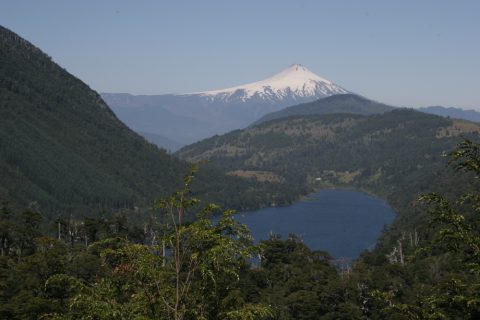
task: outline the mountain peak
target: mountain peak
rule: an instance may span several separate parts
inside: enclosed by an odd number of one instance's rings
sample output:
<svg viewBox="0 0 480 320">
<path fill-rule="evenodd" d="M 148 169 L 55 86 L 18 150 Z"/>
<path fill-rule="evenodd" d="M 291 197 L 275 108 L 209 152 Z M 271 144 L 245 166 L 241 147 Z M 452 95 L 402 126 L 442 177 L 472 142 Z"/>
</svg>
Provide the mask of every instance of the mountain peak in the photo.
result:
<svg viewBox="0 0 480 320">
<path fill-rule="evenodd" d="M 286 98 L 296 100 L 307 98 L 313 100 L 337 94 L 341 94 L 348 93 L 349 91 L 314 73 L 301 64 L 292 64 L 292 65 L 278 73 L 266 79 L 260 81 L 224 89 L 194 93 L 206 96 L 220 96 L 224 99 L 233 96 L 238 99 L 245 100 L 252 97 L 257 96 L 265 100 L 269 100 L 278 101 Z"/>
<path fill-rule="evenodd" d="M 289 68 L 284 69 L 284 71 L 292 72 L 314 73 L 309 70 L 303 65 L 301 64 L 297 64 L 295 63 L 288 67 Z"/>
<path fill-rule="evenodd" d="M 295 64 L 297 63 L 293 64 L 288 68 L 286 68 L 292 71 L 308 71 L 307 68 L 306 68 L 301 64 Z"/>
<path fill-rule="evenodd" d="M 136 96 L 104 95 L 105 100 L 124 114 L 125 107 L 136 106 L 140 108 L 132 108 L 130 113 L 138 122 L 138 129 L 145 132 L 153 132 L 177 141 L 192 142 L 214 135 L 245 127 L 268 113 L 278 111 L 283 108 L 313 101 L 330 96 L 350 93 L 347 90 L 317 75 L 300 64 L 293 64 L 267 79 L 229 88 L 211 91 L 181 94 L 175 94 L 151 96 Z M 174 115 L 190 119 L 188 125 L 180 124 L 175 120 Z M 168 110 L 160 115 L 159 108 Z M 172 115 L 168 117 L 163 116 L 168 113 Z M 126 119 L 127 123 L 131 120 Z"/>
<path fill-rule="evenodd" d="M 331 81 L 321 77 L 311 71 L 301 64 L 292 64 L 291 66 L 285 69 L 279 73 L 269 78 L 264 80 L 265 82 L 272 81 L 277 81 L 280 79 L 288 80 L 286 81 L 290 84 L 296 85 L 304 83 L 307 83 L 311 81 L 317 81 L 325 83 L 331 85 L 332 83 Z"/>
</svg>

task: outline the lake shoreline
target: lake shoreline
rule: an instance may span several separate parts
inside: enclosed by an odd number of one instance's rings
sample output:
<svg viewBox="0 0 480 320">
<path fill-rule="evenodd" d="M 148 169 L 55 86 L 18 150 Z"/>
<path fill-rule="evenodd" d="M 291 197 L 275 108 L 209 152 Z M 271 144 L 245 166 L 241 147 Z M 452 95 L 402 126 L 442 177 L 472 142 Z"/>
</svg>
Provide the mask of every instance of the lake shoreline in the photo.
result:
<svg viewBox="0 0 480 320">
<path fill-rule="evenodd" d="M 271 232 L 287 237 L 290 232 L 299 235 L 312 250 L 320 250 L 329 252 L 335 258 L 357 259 L 362 251 L 371 249 L 380 237 L 385 226 L 392 224 L 396 216 L 395 212 L 388 202 L 374 195 L 354 189 L 342 188 L 326 188 L 303 197 L 298 201 L 288 206 L 269 207 L 253 211 L 245 212 L 236 215 L 236 220 L 247 225 L 256 241 L 266 240 Z"/>
</svg>

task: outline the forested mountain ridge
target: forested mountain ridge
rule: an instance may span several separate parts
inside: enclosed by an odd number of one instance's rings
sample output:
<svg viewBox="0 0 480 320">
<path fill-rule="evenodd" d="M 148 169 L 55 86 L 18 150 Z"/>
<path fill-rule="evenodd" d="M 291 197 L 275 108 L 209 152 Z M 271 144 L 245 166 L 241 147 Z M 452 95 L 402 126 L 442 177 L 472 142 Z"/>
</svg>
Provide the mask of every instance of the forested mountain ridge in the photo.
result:
<svg viewBox="0 0 480 320">
<path fill-rule="evenodd" d="M 81 226 L 70 220 L 51 221 L 52 229 L 45 233 L 40 230 L 41 215 L 32 210 L 16 212 L 0 204 L 0 319 L 67 319 L 71 320 L 96 319 L 161 319 L 188 320 L 205 319 L 322 320 L 345 319 L 353 320 L 478 319 L 480 314 L 480 239 L 478 179 L 480 175 L 480 144 L 465 139 L 449 152 L 449 159 L 454 167 L 467 173 L 468 177 L 448 177 L 447 183 L 458 186 L 457 178 L 466 191 L 463 195 L 452 197 L 436 194 L 423 195 L 418 212 L 428 219 L 414 223 L 414 228 L 401 230 L 386 247 L 364 252 L 351 268 L 336 271 L 327 252 L 309 250 L 298 236 L 290 235 L 285 241 L 275 235 L 253 247 L 247 229 L 234 220 L 231 212 L 225 212 L 215 224 L 209 217 L 219 209 L 211 205 L 199 212 L 194 222 L 181 223 L 183 212 L 196 203 L 189 190 L 192 176 L 185 177 L 185 187 L 174 194 L 156 202 L 153 217 L 170 212 L 170 223 L 160 224 L 152 220 L 140 227 L 123 215 L 86 219 Z"/>
<path fill-rule="evenodd" d="M 342 187 L 364 190 L 387 200 L 397 213 L 394 223 L 386 228 L 373 251 L 365 251 L 341 279 L 330 283 L 331 287 L 316 296 L 310 288 L 291 294 L 277 295 L 278 307 L 286 305 L 292 319 L 415 319 L 477 319 L 480 313 L 479 292 L 479 258 L 478 179 L 462 170 L 479 173 L 479 145 L 468 141 L 460 144 L 463 149 L 450 153 L 465 138 L 479 142 L 480 124 L 468 121 L 448 119 L 407 109 L 397 109 L 390 112 L 371 116 L 344 114 L 297 116 L 278 119 L 209 139 L 181 149 L 178 154 L 189 161 L 208 161 L 228 174 L 254 180 L 268 180 L 287 185 L 292 197 L 321 188 Z M 311 308 L 324 298 L 337 310 L 320 318 L 326 311 Z M 448 160 L 461 172 L 456 172 L 447 166 Z M 302 295 L 296 301 L 292 296 Z"/>
<path fill-rule="evenodd" d="M 443 118 L 402 109 L 375 115 L 333 114 L 286 117 L 209 139 L 183 149 L 179 154 L 194 162 L 209 160 L 211 164 L 199 172 L 197 182 L 192 185 L 193 174 L 180 181 L 189 164 L 177 160 L 150 144 L 124 126 L 112 113 L 94 91 L 59 67 L 38 49 L 8 30 L 0 28 L 0 319 L 36 319 L 172 319 L 179 320 L 214 319 L 244 320 L 353 319 L 369 320 L 454 319 L 480 319 L 480 198 L 479 191 L 480 163 L 479 124 Z M 198 210 L 198 195 L 233 208 L 286 203 L 314 189 L 333 186 L 361 188 L 383 196 L 397 209 L 400 218 L 386 232 L 374 252 L 365 251 L 350 269 L 336 271 L 327 252 L 312 251 L 294 234 L 284 241 L 275 235 L 255 247 L 246 228 L 235 221 L 231 211 L 224 212 L 216 223 L 209 217 L 222 211 L 214 204 Z M 171 194 L 154 202 L 147 221 L 135 222 L 135 216 L 119 212 L 109 215 L 90 215 L 94 210 L 136 205 L 167 193 Z M 460 173 L 454 177 L 445 168 L 444 153 L 448 153 L 450 162 Z M 412 206 L 419 192 L 440 191 L 444 195 L 428 194 Z M 184 222 L 186 212 L 197 212 L 197 219 Z M 82 215 L 65 217 L 77 209 Z M 215 165 L 228 176 L 212 170 Z M 15 209 L 2 201 L 9 200 Z"/>
<path fill-rule="evenodd" d="M 169 187 L 185 169 L 186 165 L 179 162 L 147 142 L 120 122 L 99 95 L 82 82 L 57 65 L 42 51 L 9 30 L 0 27 L 0 164 L 2 179 L 0 197 L 13 203 L 25 205 L 35 201 L 49 209 L 65 209 L 77 206 L 129 206 L 155 193 L 165 193 Z"/>
<path fill-rule="evenodd" d="M 355 94 L 347 93 L 348 94 L 335 95 L 310 102 L 292 106 L 275 112 L 269 113 L 253 123 L 255 125 L 272 120 L 286 117 L 302 115 L 316 115 L 336 113 L 342 113 L 366 115 L 379 114 L 393 110 L 395 108 L 385 104 L 370 100 Z"/>
<path fill-rule="evenodd" d="M 320 188 L 331 187 L 345 187 L 362 189 L 384 198 L 400 213 L 412 212 L 406 208 L 415 200 L 419 193 L 437 189 L 444 190 L 449 187 L 441 179 L 438 173 L 443 170 L 445 163 L 442 153 L 452 149 L 463 136 L 478 136 L 480 132 L 480 125 L 462 120 L 452 120 L 407 109 L 397 109 L 387 113 L 369 116 L 346 114 L 338 114 L 295 116 L 269 121 L 251 127 L 208 139 L 181 149 L 178 154 L 181 158 L 194 162 L 207 160 L 211 165 L 222 169 L 227 174 L 260 181 L 273 181 L 281 185 L 288 185 L 288 192 L 297 196 Z"/>
<path fill-rule="evenodd" d="M 47 214 L 85 213 L 94 210 L 150 205 L 156 197 L 170 193 L 181 184 L 181 177 L 188 170 L 189 165 L 168 154 L 145 140 L 122 123 L 107 106 L 98 94 L 81 81 L 56 64 L 39 49 L 9 30 L 0 28 L 0 199 L 20 208 L 36 203 Z M 203 193 L 206 199 L 214 199 L 220 202 L 229 198 L 233 207 L 242 207 L 237 194 L 249 189 L 249 183 L 211 171 L 205 172 L 201 170 L 197 192 Z M 219 195 L 219 190 L 223 190 L 225 194 Z"/>
</svg>

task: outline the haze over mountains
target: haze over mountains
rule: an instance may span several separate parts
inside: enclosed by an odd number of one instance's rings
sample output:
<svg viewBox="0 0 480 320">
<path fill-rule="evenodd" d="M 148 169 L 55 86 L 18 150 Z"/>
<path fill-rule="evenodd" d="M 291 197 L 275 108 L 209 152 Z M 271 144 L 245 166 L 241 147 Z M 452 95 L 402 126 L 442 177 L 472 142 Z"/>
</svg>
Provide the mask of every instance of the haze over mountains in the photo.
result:
<svg viewBox="0 0 480 320">
<path fill-rule="evenodd" d="M 40 50 L 9 30 L 0 28 L 0 76 L 0 164 L 1 174 L 0 197 L 20 206 L 36 202 L 46 207 L 64 210 L 69 207 L 110 206 L 131 206 L 171 190 L 174 181 L 188 166 L 147 143 L 123 124 L 108 108 L 97 93 L 54 63 Z M 246 126 L 259 119 L 254 116 L 271 109 L 284 109 L 265 116 L 262 121 L 295 115 L 315 115 L 339 112 L 364 115 L 379 114 L 389 111 L 392 107 L 355 95 L 329 81 L 315 75 L 300 65 L 294 65 L 278 75 L 264 81 L 224 90 L 174 96 L 135 97 L 130 95 L 109 95 L 117 104 L 116 115 L 132 128 L 142 132 L 149 141 L 164 145 L 172 151 L 185 142 L 164 139 L 153 131 L 162 130 L 185 139 L 196 139 L 217 133 L 215 123 L 224 125 L 223 130 L 231 129 L 219 119 L 228 118 L 235 119 L 234 112 L 242 114 L 242 125 Z M 271 202 L 271 194 L 259 192 L 261 188 L 284 190 L 288 185 L 276 183 L 251 189 L 249 181 L 205 172 L 209 179 L 208 186 L 205 179 L 200 181 L 204 190 L 224 190 L 221 198 L 234 197 L 229 201 L 230 207 L 254 207 L 260 203 L 267 204 Z M 182 98 L 206 102 L 199 106 L 211 114 L 211 119 L 192 117 L 199 114 L 195 104 L 181 104 Z M 165 108 L 173 109 L 174 104 L 155 107 L 157 97 L 175 102 L 185 114 L 175 114 Z M 286 196 L 274 199 L 276 203 L 292 201 L 302 191 Z M 256 194 L 255 200 L 236 197 L 247 189 Z M 309 99 L 316 101 L 285 109 L 284 105 Z M 188 110 L 193 110 L 193 116 L 187 116 Z M 212 197 L 219 194 L 208 192 Z"/>
<path fill-rule="evenodd" d="M 189 165 L 168 154 L 147 141 L 123 124 L 108 107 L 97 93 L 55 63 L 41 50 L 11 31 L 0 26 L 0 203 L 4 200 L 17 207 L 24 207 L 33 204 L 49 213 L 82 213 L 114 208 L 132 209 L 136 207 L 149 206 L 155 198 L 172 192 L 181 182 L 181 177 L 188 171 Z M 228 201 L 233 208 L 236 201 L 240 206 L 251 205 L 237 197 L 238 192 L 245 194 L 250 186 L 243 181 L 207 170 L 201 170 L 196 185 L 206 198 L 220 196 L 225 200 L 229 194 L 238 199 Z M 222 199 L 215 199 L 218 204 Z"/>
<path fill-rule="evenodd" d="M 145 124 L 185 135 L 217 129 L 223 119 L 243 121 L 250 126 L 188 145 L 171 155 L 149 143 L 122 123 L 96 92 L 53 62 L 45 53 L 11 31 L 0 28 L 0 319 L 117 319 L 120 315 L 127 319 L 324 319 L 479 319 L 480 311 L 478 297 L 480 261 L 479 186 L 479 153 L 480 123 L 437 116 L 409 109 L 396 108 L 355 95 L 297 65 L 267 80 L 229 89 L 169 97 L 173 101 L 205 101 L 203 105 L 149 105 L 127 106 L 135 103 L 136 97 L 128 95 L 110 96 L 121 105 L 119 114 L 138 125 Z M 367 191 L 387 201 L 397 212 L 395 222 L 386 228 L 373 251 L 365 250 L 351 268 L 340 273 L 327 251 L 311 251 L 302 240 L 302 230 L 284 241 L 275 235 L 254 249 L 247 229 L 237 224 L 228 212 L 215 224 L 208 219 L 218 206 L 209 204 L 193 221 L 197 196 L 202 205 L 210 202 L 245 212 L 262 207 L 290 204 L 315 190 L 340 187 Z M 189 179 L 179 182 L 189 166 L 187 162 L 205 162 L 190 191 Z M 475 175 L 459 170 L 456 175 L 444 168 L 447 160 L 443 155 L 454 149 L 462 139 L 454 163 L 458 169 L 474 170 Z M 420 194 L 434 191 L 439 193 L 438 207 L 422 208 L 417 201 Z M 313 227 L 316 223 L 299 215 L 297 210 L 284 221 L 300 221 Z M 339 224 L 345 234 L 360 226 L 350 219 Z M 154 142 L 176 144 L 152 132 L 142 133 Z M 165 210 L 152 210 L 153 200 L 185 187 L 157 204 Z M 248 122 L 266 109 L 281 109 Z M 320 229 L 312 228 L 321 238 L 326 239 Z M 352 208 L 358 208 L 354 202 L 343 201 Z M 258 254 L 258 265 L 249 263 Z M 281 106 L 296 100 L 294 107 Z M 159 127 L 158 120 L 171 121 Z M 344 244 L 352 243 L 349 239 L 341 238 Z M 339 218 L 330 213 L 327 220 Z M 316 100 L 299 104 L 302 99 Z"/>
<path fill-rule="evenodd" d="M 105 93 L 101 95 L 120 119 L 137 132 L 151 133 L 165 137 L 184 145 L 212 136 L 248 126 L 265 114 L 280 110 L 286 107 L 338 94 L 345 94 L 350 92 L 334 83 L 315 74 L 300 64 L 294 64 L 268 79 L 225 89 L 184 94 L 146 95 L 140 95 L 136 96 L 128 94 Z"/>
<path fill-rule="evenodd" d="M 418 109 L 418 110 L 423 112 L 442 116 L 457 119 L 463 119 L 478 122 L 480 122 L 480 112 L 473 110 L 466 110 L 459 108 L 451 107 L 433 106 L 428 107 L 422 107 Z"/>
<path fill-rule="evenodd" d="M 18 205 L 24 205 L 35 202 L 47 207 L 61 210 L 94 206 L 118 207 L 123 206 L 133 207 L 171 189 L 187 165 L 146 142 L 124 125 L 104 103 L 99 95 L 82 82 L 62 69 L 40 50 L 9 30 L 0 28 L 0 94 L 0 164 L 1 174 L 0 197 Z M 198 181 L 204 193 L 210 196 L 220 196 L 215 190 L 223 190 L 222 200 L 229 198 L 230 207 L 250 208 L 273 203 L 287 203 L 311 190 L 304 180 L 289 184 L 283 173 L 299 179 L 303 176 L 296 168 L 287 173 L 280 169 L 272 176 L 270 168 L 257 166 L 265 161 L 267 147 L 285 147 L 288 155 L 285 161 L 296 158 L 289 153 L 317 135 L 327 134 L 325 143 L 329 144 L 330 132 L 315 122 L 309 122 L 305 128 L 296 122 L 294 130 L 300 130 L 301 141 L 293 142 L 291 135 L 279 136 L 275 130 L 264 135 L 258 135 L 258 123 L 293 117 L 315 117 L 336 113 L 331 120 L 341 117 L 338 113 L 361 116 L 367 131 L 373 119 L 386 119 L 382 129 L 367 134 L 368 139 L 391 132 L 401 123 L 392 116 L 379 117 L 396 108 L 358 96 L 335 84 L 314 74 L 301 65 L 294 65 L 266 80 L 228 89 L 180 95 L 141 96 L 106 94 L 115 104 L 117 116 L 132 128 L 138 130 L 150 141 L 173 150 L 189 140 L 218 133 L 214 124 L 223 125 L 223 130 L 229 130 L 234 119 L 237 125 L 248 126 L 257 121 L 257 126 L 250 126 L 241 136 L 249 136 L 250 146 L 241 145 L 242 141 L 228 141 L 242 131 L 234 132 L 185 147 L 178 154 L 187 159 L 216 159 L 221 153 L 230 165 L 245 152 L 259 148 L 248 163 L 229 168 L 228 176 L 203 170 L 205 178 Z M 461 122 L 445 122 L 442 128 L 431 129 L 434 144 L 451 137 L 451 147 L 459 134 L 478 132 L 478 126 Z M 325 155 L 316 142 L 299 151 L 309 159 L 313 150 Z M 151 132 L 162 130 L 181 138 L 176 141 Z M 454 118 L 464 115 L 475 116 L 473 112 L 448 109 L 457 113 L 448 115 Z M 412 122 L 420 118 L 419 113 L 410 114 Z M 171 101 L 161 106 L 156 105 L 157 101 Z M 265 114 L 259 119 L 259 115 L 273 109 L 277 112 Z M 446 108 L 437 108 L 427 110 L 440 112 Z M 272 159 L 280 154 L 278 150 L 272 153 Z M 214 169 L 222 171 L 223 164 Z M 253 181 L 244 176 L 257 177 Z M 232 122 L 221 122 L 228 117 Z M 339 130 L 353 129 L 340 126 Z M 244 117 L 235 118 L 235 112 Z M 374 152 L 380 156 L 383 149 Z M 391 139 L 401 138 L 400 133 Z"/>
<path fill-rule="evenodd" d="M 25 206 L 34 203 L 53 212 L 64 210 L 78 211 L 88 207 L 130 207 L 145 199 L 170 191 L 173 179 L 188 167 L 147 142 L 123 124 L 108 107 L 97 93 L 93 91 L 84 83 L 61 68 L 39 49 L 9 30 L 0 26 L 0 199 L 8 201 L 13 205 Z"/>
<path fill-rule="evenodd" d="M 217 134 L 222 134 L 232 130 L 243 128 L 255 123 L 287 115 L 290 111 L 284 108 L 305 103 L 302 113 L 345 113 L 366 114 L 381 113 L 394 108 L 356 95 L 350 91 L 312 72 L 300 64 L 294 64 L 279 73 L 264 80 L 224 89 L 182 94 L 144 95 L 133 95 L 126 93 L 102 93 L 102 97 L 120 119 L 131 128 L 153 143 L 168 150 L 175 151 L 181 147 Z M 479 122 L 480 114 L 474 111 L 439 107 L 420 108 L 422 112 Z M 318 105 L 308 105 L 308 103 L 328 97 L 347 94 L 349 99 L 339 100 L 326 100 Z M 299 113 L 300 109 L 295 109 L 294 113 Z"/>
</svg>

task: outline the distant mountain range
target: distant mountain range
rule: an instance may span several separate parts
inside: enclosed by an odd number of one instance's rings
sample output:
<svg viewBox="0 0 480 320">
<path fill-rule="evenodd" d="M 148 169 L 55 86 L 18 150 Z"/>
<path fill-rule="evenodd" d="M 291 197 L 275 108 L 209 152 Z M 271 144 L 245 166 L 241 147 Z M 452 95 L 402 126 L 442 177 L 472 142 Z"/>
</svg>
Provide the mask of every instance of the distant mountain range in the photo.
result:
<svg viewBox="0 0 480 320">
<path fill-rule="evenodd" d="M 313 73 L 303 66 L 298 64 L 294 64 L 281 72 L 265 80 L 225 89 L 185 94 L 147 95 L 137 95 L 110 93 L 103 93 L 102 97 L 122 121 L 138 132 L 143 132 L 160 135 L 183 144 L 188 144 L 218 134 L 245 127 L 257 120 L 264 115 L 296 104 L 314 101 L 329 96 L 349 93 L 349 91 Z"/>
<path fill-rule="evenodd" d="M 108 107 L 99 95 L 82 82 L 57 65 L 39 49 L 9 30 L 0 27 L 0 182 L 0 199 L 22 206 L 37 203 L 50 210 L 69 211 L 85 208 L 130 207 L 151 201 L 154 197 L 170 192 L 188 165 L 153 146 L 123 124 L 139 132 L 151 142 L 173 151 L 182 144 L 237 127 L 250 125 L 260 115 L 264 116 L 259 122 L 275 122 L 278 118 L 319 116 L 332 113 L 350 114 L 353 119 L 374 114 L 388 114 L 394 108 L 353 94 L 327 80 L 321 78 L 299 65 L 293 65 L 278 75 L 263 81 L 229 89 L 182 95 L 146 96 L 134 96 L 126 94 L 104 94 L 115 107 L 116 116 Z M 266 155 L 261 146 L 285 147 L 284 151 L 310 154 L 316 140 L 305 149 L 298 149 L 296 140 L 290 137 L 281 138 L 273 128 L 269 134 L 256 135 L 248 149 L 241 146 L 242 141 L 228 142 L 230 137 L 238 135 L 238 131 L 195 144 L 181 150 L 178 154 L 189 160 L 209 158 L 220 153 L 230 160 L 229 177 L 207 168 L 199 180 L 203 192 L 216 202 L 228 202 L 230 207 L 250 208 L 268 204 L 274 187 L 276 194 L 286 195 L 292 186 L 281 182 L 291 179 L 279 177 L 284 173 L 280 170 L 272 177 L 263 172 L 262 179 L 267 179 L 267 186 L 254 182 L 256 188 L 236 170 L 253 171 L 260 169 Z M 456 137 L 461 133 L 476 131 L 477 127 L 468 123 L 447 121 L 430 133 L 437 137 Z M 289 128 L 294 136 L 297 129 L 301 131 L 302 139 L 325 134 L 327 145 L 330 132 L 323 127 L 318 129 L 308 122 L 305 128 L 293 123 Z M 442 115 L 478 121 L 478 112 L 450 108 L 432 107 L 421 111 L 450 112 Z M 365 136 L 366 143 L 389 132 L 388 126 L 396 127 L 396 117 L 386 117 L 392 123 L 385 123 L 381 130 L 373 131 Z M 237 158 L 260 147 L 258 154 L 252 154 L 245 166 L 232 167 Z M 307 188 L 303 180 L 297 186 L 298 193 L 303 193 Z M 408 117 L 420 119 L 420 113 L 413 113 Z M 291 177 L 302 178 L 294 169 Z M 281 164 L 281 159 L 275 160 L 275 150 L 270 158 Z M 295 194 L 289 198 L 282 197 L 285 202 L 295 198 Z M 292 108 L 285 107 L 304 102 Z M 254 132 L 258 126 L 244 134 Z M 276 111 L 266 116 L 268 110 Z M 341 125 L 333 130 L 343 130 Z"/>
<path fill-rule="evenodd" d="M 138 132 L 138 133 L 151 143 L 155 144 L 156 146 L 160 146 L 164 149 L 169 152 L 173 152 L 181 148 L 182 144 L 178 142 L 162 136 L 160 135 L 155 134 L 146 132 L 140 132 L 142 131 Z"/>
<path fill-rule="evenodd" d="M 433 106 L 428 107 L 424 107 L 417 109 L 423 112 L 451 118 L 456 119 L 463 119 L 478 122 L 480 122 L 480 112 L 473 110 L 466 110 L 458 108 L 451 107 Z"/>
<path fill-rule="evenodd" d="M 206 123 L 192 117 L 177 115 L 172 113 L 161 107 L 137 106 L 139 107 L 112 107 L 112 109 L 118 117 L 130 128 L 146 138 L 148 140 L 167 150 L 175 151 L 180 147 L 196 139 L 195 136 L 212 136 L 211 127 Z"/>
</svg>

